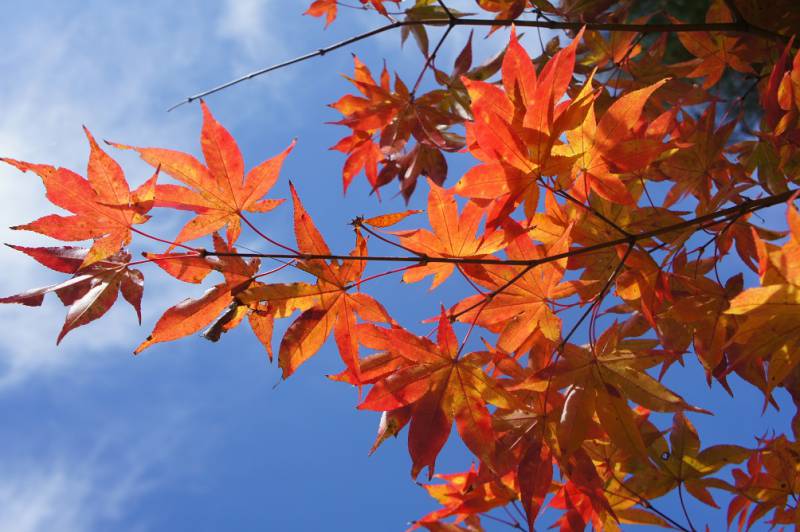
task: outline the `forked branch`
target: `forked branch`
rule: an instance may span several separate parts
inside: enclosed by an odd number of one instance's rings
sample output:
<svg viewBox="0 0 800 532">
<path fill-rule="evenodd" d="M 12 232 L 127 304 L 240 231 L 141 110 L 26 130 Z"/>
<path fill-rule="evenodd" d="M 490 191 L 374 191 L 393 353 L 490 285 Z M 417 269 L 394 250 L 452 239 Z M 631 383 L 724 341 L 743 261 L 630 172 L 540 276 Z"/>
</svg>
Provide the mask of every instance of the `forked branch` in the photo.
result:
<svg viewBox="0 0 800 532">
<path fill-rule="evenodd" d="M 734 22 L 724 23 L 699 23 L 677 24 L 668 23 L 656 24 L 579 22 L 543 20 L 460 18 L 451 15 L 449 18 L 429 18 L 410 20 L 395 21 L 302 55 L 252 72 L 191 96 L 169 108 L 168 111 L 211 95 L 243 82 L 283 68 L 315 58 L 336 50 L 389 31 L 408 26 L 445 26 L 449 30 L 457 26 L 482 27 L 509 26 L 528 27 L 544 29 L 578 31 L 582 28 L 595 31 L 650 33 L 711 32 L 748 33 L 772 40 L 786 42 L 790 37 L 752 25 L 740 18 Z"/>
</svg>

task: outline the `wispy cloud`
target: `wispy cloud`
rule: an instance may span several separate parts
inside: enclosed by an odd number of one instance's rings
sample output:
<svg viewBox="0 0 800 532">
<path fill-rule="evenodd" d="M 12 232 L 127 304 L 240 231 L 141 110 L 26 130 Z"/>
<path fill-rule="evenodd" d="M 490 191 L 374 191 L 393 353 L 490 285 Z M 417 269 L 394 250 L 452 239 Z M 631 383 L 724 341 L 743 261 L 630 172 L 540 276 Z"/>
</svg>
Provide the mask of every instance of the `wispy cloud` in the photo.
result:
<svg viewBox="0 0 800 532">
<path fill-rule="evenodd" d="M 276 22 L 280 19 L 277 3 L 269 0 L 225 0 L 217 27 L 217 35 L 232 41 L 245 52 L 247 61 L 266 61 L 279 58 L 289 52 L 283 44 Z"/>
<path fill-rule="evenodd" d="M 78 454 L 57 451 L 48 456 L 23 455 L 11 456 L 6 451 L 0 470 L 0 530 L 19 532 L 86 532 L 116 529 L 123 523 L 126 530 L 146 529 L 148 523 L 129 511 L 138 500 L 167 480 L 169 468 L 164 466 L 172 461 L 179 444 L 175 435 L 182 433 L 183 416 L 168 416 L 158 431 L 142 431 L 132 434 L 130 428 L 103 431 L 94 446 Z"/>
<path fill-rule="evenodd" d="M 56 4 L 50 17 L 44 21 L 30 13 L 14 13 L 19 23 L 4 31 L 0 44 L 13 52 L 0 57 L 2 106 L 0 117 L 0 156 L 67 167 L 85 175 L 88 146 L 80 127 L 84 123 L 99 137 L 135 143 L 147 142 L 187 150 L 197 150 L 198 112 L 164 113 L 174 94 L 181 94 L 197 71 L 203 71 L 205 58 L 219 54 L 203 35 L 212 32 L 214 18 L 189 6 L 160 17 L 122 5 L 71 7 L 67 10 Z M 120 298 L 117 308 L 102 318 L 102 333 L 75 330 L 57 350 L 53 342 L 63 320 L 64 310 L 56 301 L 46 302 L 43 308 L 31 309 L 13 305 L 0 305 L 4 333 L 0 338 L 0 388 L 12 387 L 39 373 L 57 371 L 90 362 L 92 354 L 111 348 L 130 349 L 147 334 L 135 325 L 134 314 Z M 33 233 L 5 229 L 59 210 L 44 198 L 42 187 L 36 175 L 21 173 L 6 165 L 0 165 L 0 198 L 4 198 L 0 216 L 0 241 L 28 245 L 61 245 Z M 64 276 L 43 269 L 21 253 L 5 248 L 0 249 L 0 296 L 60 281 Z M 186 293 L 177 294 L 178 284 L 151 270 L 145 291 L 145 318 L 152 320 L 154 311 L 163 311 L 165 301 L 178 302 Z M 111 151 L 122 162 L 130 181 L 136 184 L 153 172 L 131 154 Z M 175 229 L 165 225 L 150 228 L 154 233 L 169 234 Z M 87 39 L 86 28 L 93 28 L 91 39 Z M 165 70 L 163 58 L 169 58 L 169 68 Z M 158 304 L 150 295 L 159 293 Z"/>
</svg>

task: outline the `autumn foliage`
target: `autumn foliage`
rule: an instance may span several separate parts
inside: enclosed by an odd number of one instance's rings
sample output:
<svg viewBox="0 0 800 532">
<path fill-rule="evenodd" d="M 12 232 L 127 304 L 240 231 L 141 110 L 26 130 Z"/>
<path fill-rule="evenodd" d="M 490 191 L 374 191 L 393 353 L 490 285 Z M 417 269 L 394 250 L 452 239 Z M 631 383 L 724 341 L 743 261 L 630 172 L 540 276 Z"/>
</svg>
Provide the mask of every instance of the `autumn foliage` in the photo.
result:
<svg viewBox="0 0 800 532">
<path fill-rule="evenodd" d="M 347 133 L 331 148 L 343 152 L 343 190 L 362 174 L 376 194 L 393 184 L 407 201 L 414 193 L 428 195 L 425 211 L 387 208 L 386 215 L 355 219 L 352 252 L 332 251 L 292 185 L 288 202 L 268 196 L 293 145 L 247 171 L 236 142 L 202 101 L 201 160 L 170 149 L 108 143 L 116 149 L 135 150 L 153 169 L 153 176 L 132 192 L 121 168 L 88 131 L 89 163 L 85 177 L 63 168 L 5 158 L 1 161 L 41 177 L 49 201 L 64 211 L 15 227 L 64 241 L 90 241 L 89 247 L 11 247 L 69 278 L 57 284 L 2 298 L 0 302 L 38 306 L 51 291 L 69 309 L 58 342 L 71 330 L 102 317 L 121 295 L 139 313 L 145 281 L 140 268 L 153 265 L 186 284 L 217 278 L 203 295 L 168 308 L 135 352 L 201 332 L 213 342 L 245 321 L 288 378 L 332 337 L 344 369 L 330 378 L 358 388 L 360 409 L 383 413 L 373 452 L 388 438 L 406 431 L 413 479 L 426 469 L 427 490 L 441 507 L 412 524 L 432 531 L 481 530 L 481 517 L 532 530 L 546 507 L 562 530 L 617 529 L 623 524 L 646 524 L 694 531 L 691 516 L 661 511 L 657 499 L 673 491 L 721 510 L 720 519 L 743 530 L 757 523 L 788 527 L 800 523 L 800 416 L 783 432 L 753 435 L 753 445 L 702 445 L 699 430 L 709 405 L 691 404 L 662 381 L 694 358 L 705 374 L 687 374 L 697 385 L 729 387 L 734 376 L 763 393 L 764 407 L 777 406 L 774 393 L 782 388 L 800 403 L 800 215 L 795 206 L 800 174 L 800 56 L 792 36 L 800 27 L 800 10 L 790 2 L 767 10 L 754 0 L 711 1 L 704 20 L 684 21 L 679 13 L 647 9 L 652 4 L 529 0 L 476 0 L 477 19 L 449 7 L 447 1 L 359 1 L 416 42 L 422 53 L 420 77 L 404 81 L 385 64 L 378 75 L 356 56 L 351 90 L 331 104 Z M 432 290 L 460 278 L 469 292 L 439 308 L 419 309 L 426 326 L 399 323 L 369 291 L 370 285 L 399 275 L 407 283 L 427 282 Z M 475 459 L 465 472 L 435 475 L 436 459 L 454 430 Z M 262 228 L 262 215 L 276 208 L 293 209 L 295 243 L 279 243 Z M 451 29 L 472 25 L 505 43 L 502 53 L 477 65 L 472 38 Z M 163 208 L 190 212 L 177 235 L 154 236 L 142 227 Z M 255 232 L 274 253 L 240 253 L 235 246 L 243 229 Z M 532 26 L 567 30 L 532 58 Z M 305 13 L 333 23 L 341 7 L 337 1 L 315 0 Z M 453 65 L 444 65 L 435 55 L 446 38 L 465 40 Z M 788 225 L 771 227 L 754 213 L 781 205 Z M 133 236 L 162 249 L 134 259 L 127 249 Z M 462 175 L 449 175 L 447 160 L 469 157 L 471 167 Z M 269 282 L 277 269 L 297 271 L 296 283 Z M 272 339 L 275 319 L 289 322 L 283 337 Z M 501 519 L 489 512 L 503 507 L 522 509 Z M 278 268 L 264 269 L 260 263 L 275 259 Z"/>
</svg>

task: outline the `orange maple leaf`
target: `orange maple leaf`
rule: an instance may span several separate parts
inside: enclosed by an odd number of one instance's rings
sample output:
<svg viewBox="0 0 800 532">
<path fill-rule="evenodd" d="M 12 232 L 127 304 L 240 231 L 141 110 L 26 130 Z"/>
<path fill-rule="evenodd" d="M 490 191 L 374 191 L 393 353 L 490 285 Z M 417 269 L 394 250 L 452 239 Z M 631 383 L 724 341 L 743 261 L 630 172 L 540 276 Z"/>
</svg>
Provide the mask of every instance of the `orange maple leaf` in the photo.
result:
<svg viewBox="0 0 800 532">
<path fill-rule="evenodd" d="M 326 28 L 336 19 L 338 2 L 337 0 L 315 0 L 303 14 L 318 17 L 326 17 Z M 401 0 L 359 0 L 365 10 L 367 8 L 367 4 L 371 5 L 376 11 L 385 16 L 389 15 L 383 2 L 390 1 L 397 3 Z"/>
<path fill-rule="evenodd" d="M 207 290 L 201 297 L 194 299 L 187 299 L 165 311 L 146 340 L 137 347 L 133 354 L 139 354 L 145 349 L 154 344 L 178 339 L 197 332 L 215 321 L 232 303 L 236 306 L 234 299 L 237 293 L 243 290 L 253 282 L 253 278 L 261 263 L 256 259 L 247 262 L 236 256 L 225 256 L 220 258 L 221 265 L 220 270 L 225 277 L 225 281 Z M 235 249 L 227 246 L 224 240 L 215 232 L 213 236 L 215 251 L 225 253 L 235 253 Z"/>
<path fill-rule="evenodd" d="M 290 285 L 262 285 L 252 287 L 239 296 L 239 300 L 245 303 L 265 301 L 275 306 L 277 299 L 283 302 L 284 307 L 280 317 L 288 316 L 297 308 L 303 313 L 289 326 L 281 342 L 278 359 L 284 378 L 289 377 L 303 363 L 318 352 L 332 331 L 340 354 L 354 381 L 360 382 L 360 373 L 356 333 L 356 313 L 368 321 L 392 322 L 385 308 L 365 293 L 349 293 L 350 288 L 356 287 L 366 265 L 366 261 L 352 260 L 340 264 L 319 259 L 310 259 L 299 262 L 298 267 L 316 276 L 317 284 L 297 283 Z M 290 184 L 294 205 L 294 229 L 300 253 L 311 255 L 331 255 L 330 249 L 300 201 L 294 186 Z M 367 256 L 366 242 L 358 231 L 356 237 L 356 247 L 351 254 L 358 256 Z"/>
<path fill-rule="evenodd" d="M 551 307 L 552 301 L 571 295 L 575 292 L 574 285 L 561 282 L 567 262 L 565 258 L 535 267 L 485 264 L 479 265 L 464 265 L 464 271 L 476 283 L 494 292 L 505 286 L 503 290 L 488 299 L 483 293 L 466 298 L 451 310 L 461 322 L 473 322 L 499 333 L 498 346 L 502 351 L 519 352 L 529 349 L 536 332 L 540 331 L 548 340 L 557 340 L 561 333 L 561 321 Z M 529 236 L 523 232 L 504 249 L 510 260 L 538 260 L 568 251 L 571 227 L 567 227 L 561 238 L 548 248 L 534 245 Z"/>
<path fill-rule="evenodd" d="M 567 144 L 555 147 L 554 152 L 574 158 L 571 173 L 571 191 L 578 199 L 586 200 L 590 190 L 611 201 L 629 205 L 635 201 L 619 175 L 643 169 L 659 156 L 667 148 L 660 139 L 638 134 L 637 130 L 644 107 L 651 94 L 668 80 L 662 80 L 642 89 L 629 92 L 613 102 L 599 120 L 595 119 L 594 105 L 590 106 L 589 110 L 580 126 L 566 132 Z"/>
<path fill-rule="evenodd" d="M 86 267 L 96 262 L 109 258 L 130 242 L 132 225 L 145 223 L 150 218 L 144 214 L 152 207 L 158 171 L 132 194 L 120 166 L 98 146 L 88 129 L 84 128 L 91 149 L 87 172 L 88 180 L 67 169 L 41 164 L 35 164 L 4 158 L 0 160 L 23 171 L 32 171 L 41 177 L 49 201 L 74 214 L 70 216 L 49 215 L 11 229 L 34 231 L 60 240 L 73 241 L 93 239 L 92 247 L 84 257 L 82 267 Z"/>
<path fill-rule="evenodd" d="M 516 492 L 513 488 L 513 474 L 507 474 L 498 479 L 488 481 L 481 479 L 474 466 L 467 472 L 443 475 L 439 474 L 435 475 L 436 479 L 443 481 L 442 483 L 423 485 L 429 495 L 435 499 L 441 504 L 442 508 L 432 512 L 417 520 L 409 530 L 414 530 L 423 525 L 430 530 L 451 530 L 442 520 L 454 515 L 458 517 L 457 522 L 471 515 L 481 512 L 487 512 L 491 509 L 506 505 L 517 498 Z M 446 528 L 434 528 L 435 525 L 442 525 Z"/>
<path fill-rule="evenodd" d="M 503 248 L 507 244 L 508 235 L 506 231 L 490 231 L 480 238 L 476 237 L 485 210 L 473 202 L 468 202 L 460 215 L 452 191 L 444 190 L 429 179 L 428 215 L 433 232 L 423 229 L 397 232 L 402 246 L 428 257 L 449 257 L 478 258 L 487 256 Z M 439 262 L 423 264 L 407 271 L 404 275 L 405 282 L 416 282 L 429 275 L 434 275 L 431 290 L 444 282 L 453 272 L 455 265 L 451 263 Z"/>
<path fill-rule="evenodd" d="M 471 353 L 462 357 L 451 325 L 442 308 L 438 326 L 437 342 L 414 335 L 397 326 L 387 330 L 372 326 L 372 346 L 405 359 L 407 364 L 375 383 L 359 408 L 380 411 L 392 411 L 412 404 L 409 433 L 409 449 L 413 463 L 411 475 L 415 478 L 424 467 L 428 467 L 430 480 L 433 475 L 436 457 L 448 438 L 454 421 L 465 444 L 480 458 L 486 460 L 491 457 L 494 447 L 494 438 L 490 413 L 487 408 L 487 402 L 502 408 L 512 408 L 516 401 L 481 368 L 492 358 L 488 353 Z"/>
<path fill-rule="evenodd" d="M 244 212 L 269 212 L 284 200 L 262 199 L 277 181 L 280 169 L 285 158 L 295 145 L 294 141 L 283 152 L 251 169 L 245 177 L 243 159 L 236 142 L 229 132 L 215 120 L 205 103 L 201 102 L 203 114 L 203 124 L 201 134 L 201 144 L 206 166 L 187 153 L 158 148 L 143 148 L 113 143 L 117 148 L 136 150 L 144 161 L 162 170 L 191 188 L 178 185 L 157 185 L 155 206 L 168 207 L 195 212 L 197 216 L 186 224 L 173 242 L 180 243 L 195 239 L 226 227 L 228 245 L 233 245 L 241 231 L 241 220 Z"/>
<path fill-rule="evenodd" d="M 739 56 L 749 53 L 748 45 L 741 37 L 709 32 L 678 32 L 677 35 L 682 45 L 693 55 L 697 58 L 694 62 L 697 66 L 685 76 L 691 78 L 704 77 L 702 89 L 709 89 L 719 81 L 728 66 L 740 72 L 748 74 L 756 74 L 747 60 Z M 712 2 L 706 17 L 706 22 L 713 23 L 728 23 L 733 21 L 731 14 L 723 2 Z M 682 24 L 680 20 L 670 17 L 675 24 Z M 680 68 L 683 64 L 673 66 Z"/>
<path fill-rule="evenodd" d="M 800 330 L 797 323 L 797 313 L 800 308 L 800 270 L 797 266 L 800 262 L 800 215 L 795 207 L 790 204 L 787 213 L 791 239 L 779 249 L 762 252 L 764 262 L 762 280 L 762 286 L 745 290 L 732 299 L 726 313 L 741 316 L 744 320 L 737 329 L 733 341 L 744 347 L 744 359 L 760 359 L 768 362 L 764 392 L 768 397 L 774 388 L 778 387 L 800 363 Z"/>
<path fill-rule="evenodd" d="M 469 93 L 474 121 L 466 123 L 467 141 L 471 154 L 485 163 L 471 168 L 456 185 L 456 191 L 465 197 L 495 200 L 504 204 L 500 209 L 508 213 L 521 201 L 525 201 L 525 211 L 530 219 L 537 207 L 539 196 L 538 176 L 555 174 L 572 161 L 559 153 L 552 153 L 552 147 L 564 130 L 574 128 L 583 118 L 596 94 L 592 88 L 591 75 L 575 98 L 561 102 L 572 79 L 576 51 L 582 32 L 566 47 L 558 51 L 545 65 L 538 76 L 530 57 L 518 41 L 514 30 L 502 63 L 503 89 L 487 82 L 475 81 L 464 78 L 463 82 Z"/>
<path fill-rule="evenodd" d="M 304 15 L 308 15 L 316 17 L 325 17 L 326 20 L 325 25 L 326 28 L 334 21 L 337 15 L 337 8 L 338 4 L 337 0 L 315 0 L 304 13 Z"/>
</svg>

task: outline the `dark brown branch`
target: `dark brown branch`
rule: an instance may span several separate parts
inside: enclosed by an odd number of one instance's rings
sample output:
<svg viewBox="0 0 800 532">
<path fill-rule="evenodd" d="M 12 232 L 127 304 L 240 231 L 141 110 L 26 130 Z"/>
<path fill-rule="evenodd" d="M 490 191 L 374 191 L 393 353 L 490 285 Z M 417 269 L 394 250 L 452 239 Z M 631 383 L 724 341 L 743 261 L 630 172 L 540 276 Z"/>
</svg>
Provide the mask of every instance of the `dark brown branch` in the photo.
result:
<svg viewBox="0 0 800 532">
<path fill-rule="evenodd" d="M 629 236 L 571 250 L 539 259 L 521 260 L 490 258 L 458 257 L 400 256 L 367 256 L 311 254 L 214 252 L 206 250 L 199 250 L 200 254 L 207 256 L 232 256 L 308 260 L 335 260 L 346 261 L 351 260 L 381 262 L 401 262 L 510 265 L 533 267 L 571 257 L 602 250 L 620 245 L 631 244 L 669 233 L 686 229 L 714 221 L 722 221 L 726 218 L 756 211 L 788 201 L 798 191 L 791 190 L 759 199 L 746 201 L 734 206 L 678 223 Z"/>
<path fill-rule="evenodd" d="M 550 189 L 557 195 L 571 202 L 595 216 L 612 228 L 624 237 L 628 237 L 631 235 L 620 226 L 593 207 L 578 200 L 563 190 L 556 190 Z"/>
<path fill-rule="evenodd" d="M 569 22 L 542 20 L 459 18 L 428 18 L 425 19 L 396 21 L 354 36 L 314 51 L 274 65 L 257 70 L 245 75 L 189 97 L 169 108 L 170 111 L 184 104 L 195 101 L 243 82 L 276 70 L 317 57 L 388 31 L 407 26 L 460 26 L 481 27 L 506 26 L 530 27 L 560 30 L 578 31 L 582 28 L 595 31 L 651 33 L 695 32 L 717 32 L 750 33 L 772 40 L 789 41 L 787 36 L 754 26 L 743 20 L 727 23 L 652 24 L 604 23 L 595 23 Z"/>
<path fill-rule="evenodd" d="M 454 14 L 453 14 L 445 3 L 444 0 L 437 0 L 437 2 L 442 9 L 451 21 L 452 20 L 456 18 Z"/>
<path fill-rule="evenodd" d="M 441 47 L 454 27 L 453 24 L 449 24 L 430 55 L 426 59 L 424 64 L 413 86 L 411 93 L 411 99 L 414 100 L 417 91 L 425 74 L 430 67 L 432 67 L 438 53 Z"/>
<path fill-rule="evenodd" d="M 735 0 L 724 0 L 724 3 L 731 13 L 734 22 L 747 24 L 747 23 L 735 2 Z"/>
</svg>

